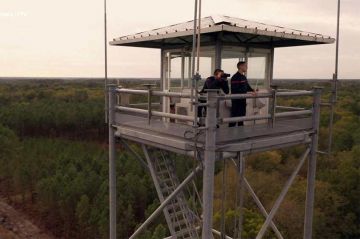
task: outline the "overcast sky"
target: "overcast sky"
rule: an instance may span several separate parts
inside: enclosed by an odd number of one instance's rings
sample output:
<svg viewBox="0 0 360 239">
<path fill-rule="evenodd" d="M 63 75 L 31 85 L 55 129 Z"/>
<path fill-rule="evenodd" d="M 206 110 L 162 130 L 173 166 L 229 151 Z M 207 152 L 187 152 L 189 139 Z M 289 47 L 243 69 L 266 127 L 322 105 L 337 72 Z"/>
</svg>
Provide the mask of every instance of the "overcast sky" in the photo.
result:
<svg viewBox="0 0 360 239">
<path fill-rule="evenodd" d="M 1 32 L 0 43 L 0 76 L 102 77 L 104 65 L 103 40 L 103 0 L 1 0 L 0 9 L 0 28 Z M 336 31 L 336 12 L 337 0 L 203 0 L 203 16 L 215 15 L 219 14 L 242 18 L 334 36 Z M 108 0 L 108 39 L 189 20 L 193 19 L 193 0 L 134 0 L 128 1 Z M 334 70 L 335 44 L 331 45 L 312 46 L 278 49 L 275 53 L 275 78 L 330 78 Z M 360 78 L 360 0 L 342 0 L 342 12 L 340 50 L 340 78 Z M 137 49 L 109 46 L 109 76 L 114 77 L 159 77 L 159 50 L 143 49 Z"/>
</svg>

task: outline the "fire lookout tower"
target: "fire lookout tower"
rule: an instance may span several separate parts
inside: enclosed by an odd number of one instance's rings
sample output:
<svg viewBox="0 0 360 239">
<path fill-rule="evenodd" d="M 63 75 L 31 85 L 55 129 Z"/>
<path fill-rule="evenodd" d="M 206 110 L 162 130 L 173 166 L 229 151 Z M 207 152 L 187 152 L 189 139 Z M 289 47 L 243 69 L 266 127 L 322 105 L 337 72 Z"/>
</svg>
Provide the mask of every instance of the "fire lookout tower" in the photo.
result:
<svg viewBox="0 0 360 239">
<path fill-rule="evenodd" d="M 164 215 L 170 233 L 169 238 L 233 238 L 213 229 L 213 202 L 215 161 L 220 160 L 232 160 L 238 168 L 240 190 L 239 201 L 242 207 L 244 190 L 248 191 L 266 219 L 256 238 L 262 238 L 270 226 L 277 238 L 283 238 L 273 221 L 274 216 L 302 166 L 307 159 L 307 190 L 305 206 L 304 238 L 308 239 L 312 238 L 312 228 L 314 201 L 314 194 L 320 111 L 321 89 L 314 87 L 311 91 L 279 89 L 273 85 L 274 48 L 334 43 L 334 39 L 326 36 L 224 16 L 216 16 L 183 23 L 114 39 L 109 43 L 113 46 L 123 46 L 161 49 L 161 77 L 159 89 L 148 85 L 143 89 L 127 89 L 113 85 L 109 86 L 109 105 L 110 199 L 110 239 L 116 238 L 115 145 L 116 138 L 132 152 L 150 172 L 161 205 L 153 213 L 134 233 L 130 238 L 136 238 L 157 216 Z M 244 176 L 245 164 L 244 156 L 252 153 L 284 148 L 298 145 L 305 145 L 306 149 L 275 202 L 271 211 L 267 212 Z M 232 94 L 226 95 L 210 90 L 204 96 L 197 93 L 200 75 L 208 77 L 215 68 L 221 68 L 230 73 L 234 71 L 237 62 L 243 58 L 249 65 L 248 79 L 260 89 L 256 95 L 246 94 Z M 183 180 L 177 176 L 173 160 L 170 156 L 171 152 L 188 156 L 194 160 L 195 166 Z M 243 117 L 230 117 L 227 101 L 233 99 L 247 99 L 247 115 Z M 311 108 L 278 106 L 278 98 L 311 97 L 313 102 Z M 186 190 L 193 186 L 202 209 L 198 214 L 190 205 Z M 196 109 L 201 106 L 208 107 L 204 125 L 199 125 L 199 116 Z M 202 171 L 202 195 L 197 191 L 193 180 Z M 130 97 L 141 95 L 148 100 L 143 104 L 131 104 Z M 140 144 L 143 151 L 143 157 L 136 153 L 127 142 L 129 141 Z M 244 126 L 228 128 L 230 122 L 244 122 Z M 241 238 L 242 219 L 240 215 L 239 229 L 234 238 Z M 198 74 L 194 74 L 195 70 L 195 54 L 199 60 Z M 205 103 L 198 101 L 201 97 L 205 99 Z M 197 37 L 192 33 L 198 31 Z"/>
</svg>

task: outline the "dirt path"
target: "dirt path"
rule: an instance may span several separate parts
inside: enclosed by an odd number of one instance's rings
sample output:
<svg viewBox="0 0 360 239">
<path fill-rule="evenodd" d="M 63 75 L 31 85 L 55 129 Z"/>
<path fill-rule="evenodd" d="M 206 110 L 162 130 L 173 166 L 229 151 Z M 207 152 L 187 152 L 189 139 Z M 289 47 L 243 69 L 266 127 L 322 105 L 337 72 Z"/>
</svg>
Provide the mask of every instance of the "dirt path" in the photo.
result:
<svg viewBox="0 0 360 239">
<path fill-rule="evenodd" d="M 6 203 L 0 199 L 0 239 L 54 239 L 50 236 L 43 231 L 42 231 L 28 220 L 22 214 Z"/>
</svg>

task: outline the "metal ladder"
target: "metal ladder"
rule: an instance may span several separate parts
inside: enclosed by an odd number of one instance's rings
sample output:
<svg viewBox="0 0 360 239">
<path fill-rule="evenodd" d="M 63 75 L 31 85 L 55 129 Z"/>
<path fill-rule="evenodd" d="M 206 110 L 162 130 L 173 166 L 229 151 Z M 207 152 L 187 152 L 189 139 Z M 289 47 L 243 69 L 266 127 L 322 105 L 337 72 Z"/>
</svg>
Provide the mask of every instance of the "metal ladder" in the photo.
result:
<svg viewBox="0 0 360 239">
<path fill-rule="evenodd" d="M 197 227 L 199 224 L 198 218 L 192 210 L 190 209 L 184 193 L 180 192 L 170 204 L 164 209 L 164 213 L 172 238 L 179 238 L 183 239 L 196 238 L 200 238 L 197 231 Z M 179 180 L 176 175 L 174 162 L 170 158 L 168 154 L 162 150 L 151 148 L 153 149 L 148 148 L 146 152 L 144 152 L 147 159 L 152 165 L 149 165 L 152 178 L 157 189 L 158 196 L 161 203 L 176 189 L 179 184 Z"/>
</svg>

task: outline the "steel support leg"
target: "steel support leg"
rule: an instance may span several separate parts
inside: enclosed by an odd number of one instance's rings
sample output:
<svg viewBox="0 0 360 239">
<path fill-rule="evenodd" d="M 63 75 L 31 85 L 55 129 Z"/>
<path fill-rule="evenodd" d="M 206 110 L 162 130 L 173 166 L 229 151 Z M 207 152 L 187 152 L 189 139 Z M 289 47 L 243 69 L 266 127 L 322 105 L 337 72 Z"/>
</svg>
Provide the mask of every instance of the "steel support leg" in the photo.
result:
<svg viewBox="0 0 360 239">
<path fill-rule="evenodd" d="M 314 132 L 312 139 L 311 150 L 310 157 L 308 163 L 307 189 L 305 210 L 304 233 L 304 239 L 312 239 L 312 227 L 313 221 L 314 201 L 315 187 L 316 167 L 316 161 L 318 145 L 318 137 L 320 117 L 320 112 L 321 94 L 322 88 L 314 88 L 313 112 L 312 125 Z"/>
<path fill-rule="evenodd" d="M 209 239 L 213 238 L 212 232 L 213 218 L 213 206 L 214 184 L 214 178 L 215 162 L 216 154 L 215 150 L 216 142 L 217 117 L 216 113 L 217 109 L 216 103 L 217 101 L 216 97 L 217 93 L 216 91 L 208 91 L 207 96 L 207 103 L 208 101 L 206 120 L 206 126 L 205 155 L 204 161 L 203 182 L 203 216 L 202 239 Z"/>
<path fill-rule="evenodd" d="M 109 111 L 108 116 L 109 114 L 108 130 L 109 136 L 108 134 L 109 140 L 109 204 L 110 216 L 109 220 L 110 226 L 110 239 L 116 239 L 116 182 L 116 171 L 115 138 L 115 130 L 113 126 L 114 125 L 115 111 L 114 113 L 116 99 L 115 98 L 116 94 L 115 93 L 115 85 L 108 85 L 108 96 L 109 102 L 108 100 L 109 105 L 108 109 Z"/>
<path fill-rule="evenodd" d="M 242 152 L 239 152 L 238 156 L 239 170 L 240 181 L 239 206 L 240 211 L 238 229 L 238 234 L 236 238 L 237 238 L 241 239 L 242 237 L 243 226 L 244 212 L 243 208 L 244 206 L 244 195 L 245 191 L 244 188 L 245 170 L 245 162 L 244 157 Z"/>
</svg>

